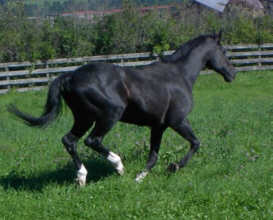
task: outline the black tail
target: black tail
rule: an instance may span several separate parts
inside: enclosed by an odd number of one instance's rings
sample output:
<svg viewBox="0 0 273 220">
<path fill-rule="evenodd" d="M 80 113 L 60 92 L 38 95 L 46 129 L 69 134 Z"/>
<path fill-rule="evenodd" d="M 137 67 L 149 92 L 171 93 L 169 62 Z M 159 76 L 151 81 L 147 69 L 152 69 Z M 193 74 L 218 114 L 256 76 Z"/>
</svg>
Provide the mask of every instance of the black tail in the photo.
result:
<svg viewBox="0 0 273 220">
<path fill-rule="evenodd" d="M 62 104 L 61 97 L 61 90 L 63 82 L 64 75 L 62 75 L 54 80 L 51 84 L 49 88 L 47 100 L 46 104 L 44 108 L 44 113 L 39 117 L 34 117 L 26 113 L 21 112 L 16 106 L 12 105 L 8 105 L 8 110 L 9 112 L 14 114 L 25 121 L 29 126 L 36 126 L 40 127 L 48 125 L 50 122 L 57 118 L 61 111 Z"/>
</svg>

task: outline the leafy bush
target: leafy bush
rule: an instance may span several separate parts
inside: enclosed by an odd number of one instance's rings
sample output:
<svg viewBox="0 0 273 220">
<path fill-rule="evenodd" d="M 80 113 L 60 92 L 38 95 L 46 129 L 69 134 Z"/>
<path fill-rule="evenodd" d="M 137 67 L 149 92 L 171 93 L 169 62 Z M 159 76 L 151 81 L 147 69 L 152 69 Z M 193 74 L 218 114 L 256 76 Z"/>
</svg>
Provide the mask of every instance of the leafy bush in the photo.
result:
<svg viewBox="0 0 273 220">
<path fill-rule="evenodd" d="M 237 11 L 229 11 L 222 15 L 206 10 L 206 11 L 195 8 L 189 8 L 187 4 L 182 4 L 171 12 L 167 11 L 153 11 L 142 13 L 132 1 L 123 1 L 123 12 L 106 16 L 93 21 L 74 18 L 55 17 L 54 20 L 43 18 L 31 20 L 26 17 L 24 13 L 24 4 L 20 1 L 11 1 L 0 8 L 0 62 L 46 60 L 59 57 L 70 57 L 89 56 L 99 54 L 124 53 L 149 51 L 156 53 L 160 53 L 165 50 L 174 49 L 186 41 L 197 35 L 201 34 L 214 32 L 220 29 L 224 29 L 224 44 L 252 43 L 262 43 L 273 42 L 273 22 L 272 17 L 266 16 L 255 18 L 246 13 L 240 13 Z"/>
</svg>

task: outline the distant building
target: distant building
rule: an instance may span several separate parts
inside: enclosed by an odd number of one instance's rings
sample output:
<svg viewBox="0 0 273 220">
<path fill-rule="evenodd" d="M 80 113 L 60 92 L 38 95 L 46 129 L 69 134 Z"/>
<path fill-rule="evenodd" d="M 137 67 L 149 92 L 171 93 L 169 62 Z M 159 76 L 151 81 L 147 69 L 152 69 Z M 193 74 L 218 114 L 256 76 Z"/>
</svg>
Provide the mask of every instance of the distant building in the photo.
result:
<svg viewBox="0 0 273 220">
<path fill-rule="evenodd" d="M 109 10 L 98 11 L 92 10 L 80 11 L 66 12 L 61 14 L 61 16 L 66 17 L 75 17 L 83 19 L 93 20 L 96 18 L 100 18 L 104 16 L 113 14 L 120 13 L 124 10 L 122 9 L 113 9 Z M 169 10 L 174 6 L 170 5 L 162 5 L 160 6 L 152 6 L 144 7 L 137 9 L 143 14 L 150 11 L 157 10 L 164 11 Z"/>
<path fill-rule="evenodd" d="M 230 0 L 229 5 L 231 7 L 235 6 L 249 11 L 254 17 L 259 16 L 263 16 L 265 14 L 265 10 L 263 5 L 260 0 Z"/>
<path fill-rule="evenodd" d="M 112 14 L 119 13 L 123 10 L 119 9 L 114 9 L 110 10 L 98 11 L 90 10 L 84 11 L 80 11 L 66 12 L 61 14 L 61 16 L 66 17 L 75 17 L 83 19 L 93 20 L 96 17 L 102 17 L 106 15 L 110 15 Z"/>
<path fill-rule="evenodd" d="M 267 13 L 268 14 L 272 16 L 273 16 L 273 0 L 263 0 L 263 5 L 265 9 L 265 10 Z"/>
<path fill-rule="evenodd" d="M 264 8 L 263 4 L 258 0 L 230 0 L 230 4 L 240 5 L 246 8 L 252 9 L 255 10 L 263 10 Z"/>
</svg>

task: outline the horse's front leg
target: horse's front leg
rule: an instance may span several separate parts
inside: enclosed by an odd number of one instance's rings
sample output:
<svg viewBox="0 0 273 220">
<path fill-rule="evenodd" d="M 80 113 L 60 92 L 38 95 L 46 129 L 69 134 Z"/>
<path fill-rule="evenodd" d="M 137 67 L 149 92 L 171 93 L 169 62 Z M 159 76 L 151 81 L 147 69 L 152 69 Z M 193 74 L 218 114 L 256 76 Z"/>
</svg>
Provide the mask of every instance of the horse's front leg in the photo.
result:
<svg viewBox="0 0 273 220">
<path fill-rule="evenodd" d="M 135 182 L 140 182 L 146 177 L 150 170 L 154 167 L 156 163 L 158 158 L 158 154 L 160 146 L 163 133 L 164 132 L 166 128 L 164 127 L 152 127 L 151 131 L 150 144 L 150 150 L 148 159 L 145 170 L 138 174 L 135 180 L 137 181 Z"/>
<path fill-rule="evenodd" d="M 187 119 L 184 119 L 183 121 L 178 124 L 171 126 L 171 127 L 183 137 L 191 143 L 190 150 L 189 150 L 185 157 L 184 157 L 177 163 L 172 163 L 168 166 L 168 170 L 172 172 L 174 172 L 185 166 L 191 158 L 195 152 L 199 149 L 200 143 L 198 139 L 195 136 L 189 123 Z"/>
</svg>

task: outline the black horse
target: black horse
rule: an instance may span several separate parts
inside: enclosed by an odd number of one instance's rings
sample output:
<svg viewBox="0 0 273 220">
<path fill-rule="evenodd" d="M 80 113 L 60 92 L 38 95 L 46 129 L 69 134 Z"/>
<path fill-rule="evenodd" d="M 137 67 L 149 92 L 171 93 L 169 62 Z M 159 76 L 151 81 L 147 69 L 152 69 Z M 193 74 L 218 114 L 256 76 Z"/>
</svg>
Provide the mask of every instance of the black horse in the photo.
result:
<svg viewBox="0 0 273 220">
<path fill-rule="evenodd" d="M 220 44 L 221 33 L 210 35 L 202 35 L 184 44 L 170 56 L 163 58 L 163 60 L 141 68 L 124 68 L 116 65 L 104 63 L 91 63 L 82 66 L 71 73 L 61 75 L 52 82 L 49 88 L 47 100 L 43 114 L 37 118 L 21 112 L 12 104 L 8 110 L 21 118 L 31 126 L 44 126 L 57 117 L 61 109 L 61 97 L 72 111 L 74 118 L 74 124 L 71 130 L 61 140 L 71 156 L 78 170 L 77 177 L 79 185 L 85 185 L 87 172 L 77 153 L 76 148 L 78 140 L 95 124 L 90 134 L 85 140 L 85 144 L 105 157 L 112 163 L 119 174 L 123 174 L 124 170 L 120 157 L 103 146 L 102 141 L 104 137 L 118 121 L 151 127 L 150 151 L 146 167 L 141 173 L 137 175 L 136 181 L 142 180 L 156 163 L 163 133 L 169 126 L 191 143 L 190 151 L 177 163 L 171 163 L 167 169 L 174 172 L 185 166 L 188 161 L 199 148 L 200 142 L 195 136 L 186 117 L 192 109 L 193 103 L 192 88 L 202 68 L 208 67 L 221 74 L 227 82 L 231 82 L 235 77 L 236 73 L 235 69 L 224 54 L 224 49 Z"/>
</svg>

